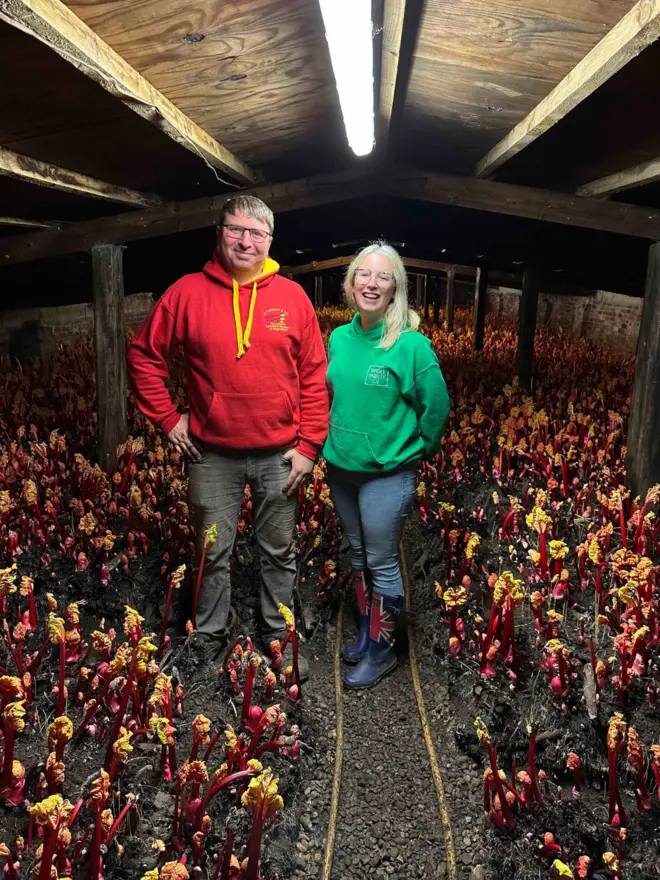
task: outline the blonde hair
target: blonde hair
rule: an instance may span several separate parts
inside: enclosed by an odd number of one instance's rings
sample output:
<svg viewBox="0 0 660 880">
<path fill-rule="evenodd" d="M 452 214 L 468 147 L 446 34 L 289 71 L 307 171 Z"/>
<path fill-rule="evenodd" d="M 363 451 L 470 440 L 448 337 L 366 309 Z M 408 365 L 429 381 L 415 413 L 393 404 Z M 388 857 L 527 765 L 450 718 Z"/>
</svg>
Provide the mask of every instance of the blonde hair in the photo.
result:
<svg viewBox="0 0 660 880">
<path fill-rule="evenodd" d="M 260 199 L 254 196 L 241 194 L 236 196 L 231 197 L 224 202 L 221 208 L 218 222 L 218 226 L 222 227 L 226 217 L 239 211 L 249 217 L 264 222 L 268 227 L 271 234 L 274 232 L 274 216 L 272 211 L 267 204 Z"/>
<path fill-rule="evenodd" d="M 377 241 L 362 249 L 353 259 L 347 270 L 344 282 L 344 291 L 345 297 L 350 306 L 357 310 L 353 289 L 355 272 L 365 258 L 371 254 L 381 254 L 389 260 L 394 278 L 395 290 L 394 295 L 385 313 L 382 338 L 377 347 L 389 350 L 397 341 L 402 333 L 417 330 L 420 322 L 420 317 L 408 304 L 407 279 L 406 271 L 402 258 L 396 250 L 384 241 Z"/>
</svg>

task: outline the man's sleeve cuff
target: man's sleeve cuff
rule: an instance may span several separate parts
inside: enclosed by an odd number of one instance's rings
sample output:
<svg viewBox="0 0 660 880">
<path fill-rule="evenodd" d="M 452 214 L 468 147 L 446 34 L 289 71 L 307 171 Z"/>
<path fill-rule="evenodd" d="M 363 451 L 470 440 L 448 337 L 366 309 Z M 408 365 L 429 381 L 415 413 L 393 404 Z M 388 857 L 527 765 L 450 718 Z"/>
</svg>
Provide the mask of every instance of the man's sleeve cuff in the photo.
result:
<svg viewBox="0 0 660 880">
<path fill-rule="evenodd" d="M 300 440 L 296 448 L 299 453 L 312 461 L 315 461 L 319 452 L 319 448 L 304 440 Z"/>
<path fill-rule="evenodd" d="M 160 426 L 162 431 L 167 434 L 176 426 L 181 418 L 181 414 L 175 411 L 175 412 L 168 416 L 162 421 Z"/>
</svg>

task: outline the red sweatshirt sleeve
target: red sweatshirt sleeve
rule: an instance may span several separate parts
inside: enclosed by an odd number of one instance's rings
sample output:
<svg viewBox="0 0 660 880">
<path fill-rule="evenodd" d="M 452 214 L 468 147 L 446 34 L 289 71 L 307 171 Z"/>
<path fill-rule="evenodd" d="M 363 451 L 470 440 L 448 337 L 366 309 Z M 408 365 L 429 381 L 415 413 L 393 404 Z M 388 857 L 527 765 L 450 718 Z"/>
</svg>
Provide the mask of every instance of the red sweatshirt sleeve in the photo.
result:
<svg viewBox="0 0 660 880">
<path fill-rule="evenodd" d="M 180 341 L 177 337 L 175 316 L 169 309 L 171 287 L 153 309 L 134 338 L 127 352 L 127 362 L 130 381 L 138 405 L 143 413 L 158 427 L 168 434 L 181 418 L 170 396 L 165 384 L 168 377 L 167 359 Z"/>
<path fill-rule="evenodd" d="M 298 450 L 304 456 L 312 460 L 316 458 L 326 438 L 328 427 L 329 401 L 326 382 L 327 358 L 320 329 L 316 315 L 313 311 L 304 328 L 298 363 L 300 390 L 300 424 Z"/>
</svg>

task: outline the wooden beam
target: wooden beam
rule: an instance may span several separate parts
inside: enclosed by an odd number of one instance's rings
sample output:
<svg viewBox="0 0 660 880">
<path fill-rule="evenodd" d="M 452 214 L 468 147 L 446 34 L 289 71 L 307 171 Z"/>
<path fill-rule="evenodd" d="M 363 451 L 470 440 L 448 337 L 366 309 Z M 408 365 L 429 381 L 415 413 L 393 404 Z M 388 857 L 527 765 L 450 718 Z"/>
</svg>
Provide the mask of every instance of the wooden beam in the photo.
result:
<svg viewBox="0 0 660 880">
<path fill-rule="evenodd" d="M 393 153 L 396 146 L 395 139 L 402 131 L 401 121 L 406 103 L 416 47 L 422 23 L 426 0 L 390 0 L 386 0 L 384 19 L 386 28 L 384 36 L 388 40 L 388 23 L 391 27 L 389 38 L 389 47 L 391 51 L 397 49 L 396 70 L 392 70 L 394 57 L 389 58 L 390 70 L 389 76 L 394 75 L 391 109 L 388 107 L 389 119 L 383 144 L 379 154 L 384 158 Z M 385 58 L 382 66 L 386 66 Z"/>
<path fill-rule="evenodd" d="M 383 156 L 387 155 L 390 128 L 392 117 L 397 79 L 406 6 L 406 0 L 384 0 L 382 52 L 381 60 L 380 95 L 378 114 L 378 122 L 377 147 Z"/>
<path fill-rule="evenodd" d="M 97 243 L 120 243 L 175 234 L 216 225 L 222 205 L 231 193 L 227 192 L 217 196 L 202 198 L 147 211 L 126 213 L 75 224 L 63 230 L 47 231 L 0 239 L 0 267 L 7 265 L 79 251 L 85 251 Z M 258 196 L 268 204 L 275 213 L 280 213 L 341 202 L 365 196 L 374 196 L 375 182 L 361 172 L 343 172 L 271 185 L 256 187 L 243 193 Z"/>
<path fill-rule="evenodd" d="M 382 195 L 498 213 L 660 241 L 660 209 L 583 198 L 554 191 L 434 173 L 394 170 L 382 175 L 367 173 L 359 169 L 254 188 L 248 191 L 267 202 L 276 213 Z M 0 239 L 0 266 L 90 249 L 94 243 L 117 243 L 168 235 L 215 225 L 222 204 L 230 193 L 143 211 L 128 213 L 75 224 L 65 230 L 51 230 Z M 410 267 L 445 272 L 450 264 L 408 259 Z M 457 274 L 475 273 L 470 268 L 457 266 Z M 347 257 L 339 257 L 334 265 L 346 265 Z M 318 264 L 311 263 L 306 271 L 318 271 Z M 289 267 L 288 271 L 298 272 L 301 267 Z"/>
<path fill-rule="evenodd" d="M 643 496 L 650 487 L 660 482 L 660 386 L 660 243 L 654 243 L 649 251 L 647 279 L 638 342 L 636 368 L 631 411 L 626 441 L 628 450 L 626 465 L 628 480 L 634 494 Z"/>
<path fill-rule="evenodd" d="M 541 274 L 539 267 L 533 264 L 528 264 L 525 268 L 523 276 L 522 291 L 519 308 L 519 331 L 516 366 L 520 385 L 525 388 L 530 389 L 532 380 L 533 370 L 534 348 Z"/>
<path fill-rule="evenodd" d="M 392 196 L 522 217 L 543 221 L 610 232 L 660 241 L 660 210 L 632 205 L 585 198 L 555 191 L 429 172 L 399 171 L 392 173 L 382 181 L 381 190 Z"/>
<path fill-rule="evenodd" d="M 606 198 L 617 193 L 656 182 L 660 179 L 660 158 L 654 159 L 598 179 L 579 187 L 576 191 L 577 195 L 586 197 L 599 198 Z"/>
<path fill-rule="evenodd" d="M 320 261 L 314 261 L 304 264 L 284 267 L 281 272 L 292 277 L 296 275 L 322 271 L 349 265 L 355 255 L 347 255 Z M 456 266 L 447 263 L 403 256 L 403 260 L 406 268 L 426 270 L 437 272 L 446 272 L 450 269 L 454 269 L 460 274 L 475 277 L 477 268 L 466 266 Z"/>
<path fill-rule="evenodd" d="M 99 435 L 99 464 L 109 473 L 114 464 L 117 447 L 126 441 L 128 434 L 126 399 L 127 393 L 124 317 L 124 292 L 122 262 L 122 246 L 100 244 L 92 248 L 94 320 L 97 402 Z"/>
<path fill-rule="evenodd" d="M 253 183 L 255 178 L 253 171 L 182 112 L 95 33 L 60 0 L 4 0 L 0 6 L 0 19 L 37 38 L 127 106 L 204 161 L 242 183 Z"/>
<path fill-rule="evenodd" d="M 485 178 L 491 175 L 504 163 L 520 152 L 558 122 L 660 36 L 660 0 L 640 0 L 633 7 L 597 45 L 575 66 L 559 84 L 478 163 L 474 175 L 479 178 Z"/>
<path fill-rule="evenodd" d="M 52 222 L 28 220 L 14 217 L 4 217 L 0 216 L 0 226 L 14 226 L 30 228 L 47 229 L 58 229 L 65 225 L 63 222 Z"/>
<path fill-rule="evenodd" d="M 478 269 L 476 279 L 473 318 L 473 330 L 472 351 L 479 351 L 483 350 L 484 343 L 485 321 L 487 309 L 488 291 L 488 271 L 487 267 L 483 266 Z"/>
<path fill-rule="evenodd" d="M 448 333 L 453 332 L 454 330 L 454 296 L 455 280 L 456 274 L 455 269 L 451 268 L 447 273 L 446 280 L 446 298 L 445 307 L 446 329 Z"/>
<path fill-rule="evenodd" d="M 22 155 L 0 147 L 0 174 L 30 183 L 55 189 L 64 192 L 89 197 L 93 197 L 140 207 L 154 207 L 166 205 L 168 201 L 153 194 L 144 193 L 116 185 Z"/>
</svg>

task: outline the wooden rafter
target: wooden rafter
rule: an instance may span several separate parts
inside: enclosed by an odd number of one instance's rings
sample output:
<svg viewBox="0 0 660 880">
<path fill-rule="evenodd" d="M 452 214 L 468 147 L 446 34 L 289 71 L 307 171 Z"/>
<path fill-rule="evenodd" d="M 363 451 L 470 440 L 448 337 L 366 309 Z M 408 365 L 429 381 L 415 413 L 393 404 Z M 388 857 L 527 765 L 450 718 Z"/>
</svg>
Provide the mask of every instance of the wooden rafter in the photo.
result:
<svg viewBox="0 0 660 880">
<path fill-rule="evenodd" d="M 349 265 L 355 255 L 347 255 L 320 261 L 314 261 L 304 264 L 282 267 L 282 273 L 291 276 L 320 272 Z M 475 276 L 476 268 L 465 266 L 458 266 L 448 263 L 415 258 L 404 256 L 403 261 L 407 268 L 429 271 L 447 272 L 453 270 L 462 275 Z"/>
<path fill-rule="evenodd" d="M 480 178 L 488 178 L 503 164 L 528 146 L 559 121 L 649 45 L 660 36 L 660 0 L 640 0 L 615 26 L 538 105 L 497 144 L 487 154 L 477 165 L 474 175 Z"/>
<path fill-rule="evenodd" d="M 620 192 L 656 182 L 660 179 L 660 158 L 656 158 L 635 166 L 598 179 L 579 187 L 576 191 L 578 195 L 597 198 L 605 198 Z"/>
<path fill-rule="evenodd" d="M 131 109 L 161 130 L 168 136 L 215 168 L 243 183 L 253 183 L 255 175 L 252 170 L 183 113 L 95 33 L 60 0 L 0 0 L 0 19 L 39 39 Z"/>
<path fill-rule="evenodd" d="M 559 192 L 480 179 L 411 170 L 392 173 L 383 179 L 380 192 L 391 196 L 503 214 L 654 240 L 660 239 L 660 209 L 647 208 L 628 204 L 589 199 Z"/>
<path fill-rule="evenodd" d="M 61 222 L 49 221 L 38 221 L 12 217 L 0 216 L 0 226 L 6 226 L 45 229 L 59 229 L 65 224 Z"/>
<path fill-rule="evenodd" d="M 153 207 L 167 205 L 167 200 L 152 194 L 144 193 L 94 178 L 84 174 L 52 165 L 24 155 L 15 153 L 0 146 L 0 174 L 38 185 L 73 194 L 103 199 L 138 207 Z"/>
<path fill-rule="evenodd" d="M 280 213 L 379 195 L 389 196 L 508 215 L 660 241 L 660 210 L 633 205 L 585 198 L 563 193 L 490 181 L 414 171 L 392 170 L 379 174 L 367 174 L 357 170 L 257 187 L 247 191 L 264 200 L 276 213 Z M 0 266 L 86 250 L 96 243 L 118 243 L 169 235 L 215 225 L 223 202 L 227 198 L 226 194 L 73 224 L 65 229 L 44 231 L 0 239 Z"/>
<path fill-rule="evenodd" d="M 63 230 L 51 230 L 0 239 L 0 266 L 85 250 L 97 243 L 119 243 L 168 235 L 213 226 L 217 223 L 221 207 L 229 194 L 224 194 L 168 205 L 160 209 L 126 213 L 75 224 Z M 360 171 L 331 174 L 253 188 L 245 192 L 262 199 L 277 213 L 324 205 L 375 194 L 375 181 Z"/>
<path fill-rule="evenodd" d="M 399 63 L 406 5 L 406 0 L 384 0 L 382 49 L 379 112 L 379 128 L 378 133 L 380 150 L 386 153 L 392 116 Z"/>
</svg>

